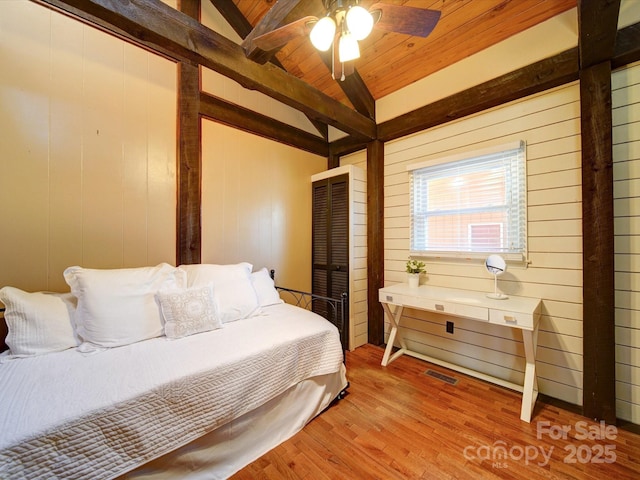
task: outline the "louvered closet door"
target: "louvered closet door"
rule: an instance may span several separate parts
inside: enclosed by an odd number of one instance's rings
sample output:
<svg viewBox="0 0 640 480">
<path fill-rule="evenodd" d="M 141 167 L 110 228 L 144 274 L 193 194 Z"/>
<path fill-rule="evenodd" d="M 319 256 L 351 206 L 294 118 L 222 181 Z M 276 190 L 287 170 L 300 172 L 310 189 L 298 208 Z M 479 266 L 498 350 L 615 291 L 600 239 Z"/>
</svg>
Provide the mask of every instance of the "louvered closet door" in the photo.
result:
<svg viewBox="0 0 640 480">
<path fill-rule="evenodd" d="M 338 299 L 344 292 L 348 292 L 349 278 L 349 221 L 348 174 L 313 182 L 313 206 L 312 287 L 313 293 Z M 319 304 L 313 308 L 318 313 L 334 321 L 334 312 L 328 312 L 325 305 Z M 348 340 L 348 322 L 343 327 L 343 338 Z M 348 312 L 345 312 L 345 318 L 348 318 Z"/>
</svg>

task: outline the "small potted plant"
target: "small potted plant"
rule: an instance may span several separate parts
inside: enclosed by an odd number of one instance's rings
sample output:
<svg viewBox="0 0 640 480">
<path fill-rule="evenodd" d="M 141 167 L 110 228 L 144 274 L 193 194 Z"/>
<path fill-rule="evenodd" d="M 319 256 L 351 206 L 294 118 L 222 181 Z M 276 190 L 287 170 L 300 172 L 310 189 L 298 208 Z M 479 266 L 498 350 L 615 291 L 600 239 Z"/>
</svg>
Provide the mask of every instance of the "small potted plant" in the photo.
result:
<svg viewBox="0 0 640 480">
<path fill-rule="evenodd" d="M 406 271 L 408 275 L 408 280 L 410 288 L 417 288 L 419 285 L 420 274 L 426 271 L 424 262 L 414 259 L 409 258 L 406 264 Z"/>
</svg>

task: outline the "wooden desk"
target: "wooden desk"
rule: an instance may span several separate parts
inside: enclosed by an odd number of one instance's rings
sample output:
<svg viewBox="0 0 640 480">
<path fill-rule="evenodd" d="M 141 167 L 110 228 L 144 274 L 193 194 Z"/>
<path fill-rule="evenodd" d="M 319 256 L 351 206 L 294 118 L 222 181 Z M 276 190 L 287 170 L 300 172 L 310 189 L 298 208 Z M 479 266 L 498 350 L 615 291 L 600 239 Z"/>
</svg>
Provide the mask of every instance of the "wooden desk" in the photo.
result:
<svg viewBox="0 0 640 480">
<path fill-rule="evenodd" d="M 400 356 L 405 354 L 469 375 L 518 391 L 522 393 L 521 420 L 529 422 L 538 393 L 535 360 L 541 299 L 511 296 L 504 300 L 489 299 L 484 293 L 423 285 L 413 289 L 406 284 L 396 284 L 379 290 L 379 299 L 392 327 L 382 361 L 384 367 Z M 526 363 L 523 385 L 513 383 L 473 370 L 428 356 L 408 349 L 399 327 L 404 307 L 412 308 L 459 317 L 520 330 L 522 334 Z M 396 340 L 400 343 L 400 349 L 392 354 L 393 345 Z"/>
</svg>

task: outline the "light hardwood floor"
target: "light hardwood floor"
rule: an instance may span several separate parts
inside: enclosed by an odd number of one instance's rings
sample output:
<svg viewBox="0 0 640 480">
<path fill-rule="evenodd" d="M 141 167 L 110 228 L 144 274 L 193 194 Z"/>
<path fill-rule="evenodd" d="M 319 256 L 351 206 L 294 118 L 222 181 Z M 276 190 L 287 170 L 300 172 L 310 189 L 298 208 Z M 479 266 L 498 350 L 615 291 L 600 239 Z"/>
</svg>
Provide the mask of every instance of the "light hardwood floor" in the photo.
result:
<svg viewBox="0 0 640 480">
<path fill-rule="evenodd" d="M 234 480 L 279 479 L 325 480 L 330 479 L 542 479 L 640 479 L 640 435 L 611 426 L 602 426 L 574 413 L 538 401 L 531 424 L 519 420 L 520 394 L 405 356 L 385 367 L 380 366 L 383 349 L 368 344 L 347 354 L 347 367 L 350 387 L 347 395 L 309 423 L 302 431 L 233 476 Z M 456 377 L 459 383 L 452 385 L 424 374 L 428 368 Z"/>
</svg>

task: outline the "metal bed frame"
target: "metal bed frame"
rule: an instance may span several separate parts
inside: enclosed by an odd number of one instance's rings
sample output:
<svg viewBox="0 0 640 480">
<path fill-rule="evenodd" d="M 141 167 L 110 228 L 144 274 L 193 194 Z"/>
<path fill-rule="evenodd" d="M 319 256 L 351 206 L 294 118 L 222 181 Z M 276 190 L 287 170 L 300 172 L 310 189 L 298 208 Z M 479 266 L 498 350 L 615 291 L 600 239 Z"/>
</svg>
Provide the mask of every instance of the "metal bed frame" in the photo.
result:
<svg viewBox="0 0 640 480">
<path fill-rule="evenodd" d="M 345 353 L 348 348 L 348 328 L 347 330 L 348 306 L 348 295 L 345 291 L 339 298 L 334 298 L 311 293 L 279 286 L 275 285 L 275 289 L 279 292 L 281 297 L 285 302 L 314 312 L 326 319 L 337 327 L 340 335 L 340 340 Z M 271 269 L 270 274 L 272 279 L 275 279 L 275 271 Z"/>
</svg>

